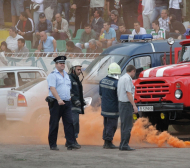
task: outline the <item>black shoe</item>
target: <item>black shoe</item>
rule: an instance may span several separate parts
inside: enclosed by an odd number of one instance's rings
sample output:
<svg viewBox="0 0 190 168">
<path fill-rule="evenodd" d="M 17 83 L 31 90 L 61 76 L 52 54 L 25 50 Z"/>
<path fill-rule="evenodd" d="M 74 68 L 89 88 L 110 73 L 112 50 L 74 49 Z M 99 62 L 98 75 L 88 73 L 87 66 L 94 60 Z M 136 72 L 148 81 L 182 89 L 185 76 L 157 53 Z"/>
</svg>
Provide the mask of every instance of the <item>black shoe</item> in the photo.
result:
<svg viewBox="0 0 190 168">
<path fill-rule="evenodd" d="M 67 141 L 65 144 L 65 147 L 68 147 Z"/>
<path fill-rule="evenodd" d="M 124 151 L 134 151 L 136 149 L 130 148 L 130 146 L 127 147 L 119 148 L 119 150 Z"/>
<path fill-rule="evenodd" d="M 75 144 L 70 144 L 72 145 L 68 145 L 67 150 L 78 149 L 82 148 L 80 147 Z"/>
<path fill-rule="evenodd" d="M 50 147 L 50 150 L 54 150 L 58 151 L 60 149 L 57 147 Z"/>
<path fill-rule="evenodd" d="M 105 140 L 104 143 L 103 148 L 105 148 L 106 142 Z"/>
<path fill-rule="evenodd" d="M 80 146 L 76 140 L 75 145 L 81 148 L 81 144 Z"/>
<path fill-rule="evenodd" d="M 110 141 L 106 141 L 105 143 L 105 147 L 103 148 L 108 149 L 115 149 L 119 147 L 117 147 Z"/>
</svg>

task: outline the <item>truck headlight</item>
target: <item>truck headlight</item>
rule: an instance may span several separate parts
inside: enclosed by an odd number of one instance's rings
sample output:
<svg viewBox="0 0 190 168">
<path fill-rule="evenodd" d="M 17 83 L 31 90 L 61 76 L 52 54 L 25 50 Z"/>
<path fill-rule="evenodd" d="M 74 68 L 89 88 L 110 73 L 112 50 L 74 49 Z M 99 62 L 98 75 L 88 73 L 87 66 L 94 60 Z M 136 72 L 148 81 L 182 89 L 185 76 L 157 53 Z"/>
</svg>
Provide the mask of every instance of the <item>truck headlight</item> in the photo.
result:
<svg viewBox="0 0 190 168">
<path fill-rule="evenodd" d="M 92 99 L 91 97 L 88 97 L 84 98 L 86 105 L 83 107 L 85 108 L 91 105 Z"/>
<path fill-rule="evenodd" d="M 177 99 L 181 99 L 182 97 L 182 91 L 178 89 L 178 90 L 175 91 L 175 96 Z"/>
</svg>

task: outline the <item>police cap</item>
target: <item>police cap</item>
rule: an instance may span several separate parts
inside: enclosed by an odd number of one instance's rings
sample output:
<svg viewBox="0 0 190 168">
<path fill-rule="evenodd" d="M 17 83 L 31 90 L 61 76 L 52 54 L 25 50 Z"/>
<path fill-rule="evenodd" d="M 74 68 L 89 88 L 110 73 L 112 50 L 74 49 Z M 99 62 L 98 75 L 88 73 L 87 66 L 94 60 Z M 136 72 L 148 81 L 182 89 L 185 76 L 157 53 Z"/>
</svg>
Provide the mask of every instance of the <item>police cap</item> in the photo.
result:
<svg viewBox="0 0 190 168">
<path fill-rule="evenodd" d="M 56 63 L 65 63 L 66 59 L 67 59 L 66 56 L 60 56 L 56 57 L 53 61 Z"/>
</svg>

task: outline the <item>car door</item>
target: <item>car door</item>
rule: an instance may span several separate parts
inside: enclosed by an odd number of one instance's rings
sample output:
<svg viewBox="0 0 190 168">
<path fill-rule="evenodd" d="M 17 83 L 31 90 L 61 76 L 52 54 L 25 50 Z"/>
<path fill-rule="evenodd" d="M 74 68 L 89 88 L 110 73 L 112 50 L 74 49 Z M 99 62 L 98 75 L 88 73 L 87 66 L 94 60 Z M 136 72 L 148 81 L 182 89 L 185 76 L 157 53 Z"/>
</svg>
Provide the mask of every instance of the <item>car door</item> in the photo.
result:
<svg viewBox="0 0 190 168">
<path fill-rule="evenodd" d="M 5 113 L 7 102 L 6 103 L 7 97 L 6 99 L 7 95 L 7 91 L 11 90 L 12 88 L 16 88 L 17 84 L 16 79 L 17 79 L 16 77 L 16 73 L 14 72 L 9 71 L 7 72 L 0 72 L 0 115 L 4 115 Z"/>
</svg>

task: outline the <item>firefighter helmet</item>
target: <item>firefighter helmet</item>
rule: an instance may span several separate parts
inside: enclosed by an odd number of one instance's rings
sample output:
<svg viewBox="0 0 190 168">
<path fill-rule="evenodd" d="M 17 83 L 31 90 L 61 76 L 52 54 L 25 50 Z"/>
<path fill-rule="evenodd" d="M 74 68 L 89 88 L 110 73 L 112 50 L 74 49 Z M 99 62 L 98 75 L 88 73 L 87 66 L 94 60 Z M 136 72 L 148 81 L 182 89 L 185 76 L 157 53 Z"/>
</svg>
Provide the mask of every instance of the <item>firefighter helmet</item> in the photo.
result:
<svg viewBox="0 0 190 168">
<path fill-rule="evenodd" d="M 110 63 L 108 70 L 108 74 L 111 75 L 111 74 L 120 75 L 121 74 L 121 70 L 120 66 L 116 63 L 115 62 L 111 64 Z"/>
<path fill-rule="evenodd" d="M 82 67 L 81 63 L 79 61 L 75 60 L 71 63 L 71 68 L 79 66 L 80 67 Z"/>
</svg>

